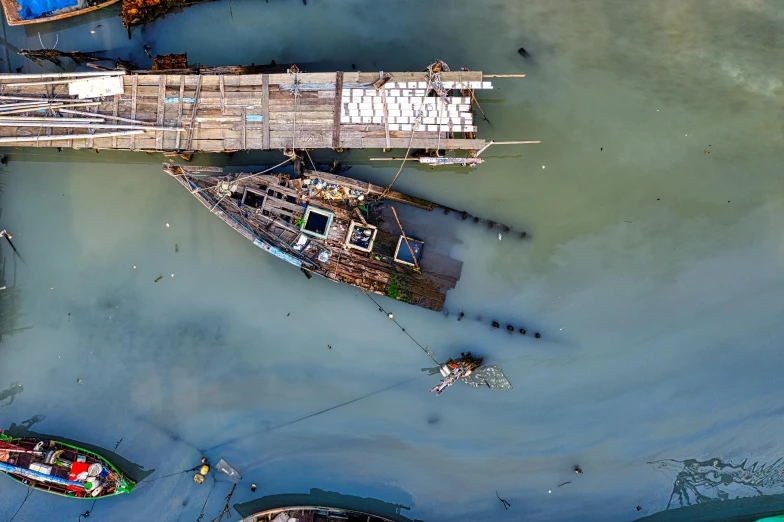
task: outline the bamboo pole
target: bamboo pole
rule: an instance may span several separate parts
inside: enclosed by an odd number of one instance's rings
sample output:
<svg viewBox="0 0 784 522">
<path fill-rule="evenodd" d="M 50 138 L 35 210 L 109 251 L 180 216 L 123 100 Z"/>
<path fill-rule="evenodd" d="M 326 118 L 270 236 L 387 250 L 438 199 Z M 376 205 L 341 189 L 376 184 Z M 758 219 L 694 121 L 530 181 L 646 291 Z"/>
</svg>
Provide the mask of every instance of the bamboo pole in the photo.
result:
<svg viewBox="0 0 784 522">
<path fill-rule="evenodd" d="M 0 114 L 6 115 L 7 114 L 13 114 L 30 112 L 43 110 L 46 109 L 56 109 L 67 106 L 70 107 L 97 106 L 101 104 L 101 102 L 83 102 L 85 103 L 62 104 L 52 104 L 29 108 L 0 112 Z"/>
<path fill-rule="evenodd" d="M 408 248 L 413 260 L 416 272 L 421 272 L 416 257 L 407 237 L 394 207 L 390 206 L 397 223 L 401 231 L 401 234 Z"/>
<path fill-rule="evenodd" d="M 44 85 L 61 84 L 67 84 L 86 80 L 83 78 L 74 78 L 70 79 L 50 80 L 45 81 L 33 82 L 22 82 L 6 83 L 0 84 L 7 87 L 15 87 Z"/>
<path fill-rule="evenodd" d="M 482 77 L 485 78 L 523 78 L 527 75 L 523 74 L 483 74 Z"/>
<path fill-rule="evenodd" d="M 70 122 L 65 122 L 61 124 L 49 122 L 37 122 L 29 121 L 25 122 L 5 121 L 0 121 L 0 127 L 29 127 L 52 128 L 76 128 L 99 129 L 132 130 L 139 129 L 143 131 L 158 131 L 185 132 L 185 128 L 163 127 L 149 127 L 147 126 L 141 127 L 137 125 L 127 125 L 96 123 L 89 123 L 81 124 Z"/>
<path fill-rule="evenodd" d="M 124 131 L 110 132 L 105 133 L 70 135 L 35 136 L 27 137 L 0 137 L 0 143 L 32 142 L 47 141 L 64 141 L 76 139 L 92 139 L 119 136 L 126 136 L 139 134 L 143 134 L 146 130 L 128 130 Z"/>
<path fill-rule="evenodd" d="M 0 115 L 0 121 L 13 121 L 17 122 L 22 121 L 41 122 L 50 121 L 63 123 L 68 122 L 100 123 L 104 123 L 106 121 L 102 118 L 78 118 L 56 117 L 47 117 L 25 116 L 8 116 Z"/>
<path fill-rule="evenodd" d="M 479 157 L 479 155 L 492 145 L 510 145 L 533 144 L 540 144 L 542 140 L 529 140 L 525 141 L 491 141 L 488 143 L 477 152 L 475 157 Z"/>
<path fill-rule="evenodd" d="M 143 125 L 155 125 L 155 122 L 147 122 L 139 120 L 110 115 L 101 115 L 101 118 L 109 119 L 117 121 L 121 121 L 129 123 L 133 123 Z M 79 115 L 88 116 L 93 116 L 96 114 L 87 112 L 77 111 L 69 109 L 57 109 L 57 111 L 62 113 Z"/>
<path fill-rule="evenodd" d="M 100 71 L 78 72 L 73 72 L 69 73 L 65 72 L 58 72 L 35 74 L 16 74 L 12 73 L 6 74 L 0 74 L 0 80 L 29 79 L 57 78 L 78 77 L 89 77 L 112 76 L 126 75 L 126 71 L 122 70 L 117 70 L 115 71 Z"/>
</svg>

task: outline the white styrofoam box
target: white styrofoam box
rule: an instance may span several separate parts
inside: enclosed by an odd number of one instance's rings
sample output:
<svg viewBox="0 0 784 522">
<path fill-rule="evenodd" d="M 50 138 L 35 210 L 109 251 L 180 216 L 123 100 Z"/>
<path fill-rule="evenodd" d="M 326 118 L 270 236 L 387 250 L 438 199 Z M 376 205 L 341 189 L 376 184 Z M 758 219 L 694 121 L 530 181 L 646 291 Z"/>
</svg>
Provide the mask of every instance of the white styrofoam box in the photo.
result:
<svg viewBox="0 0 784 522">
<path fill-rule="evenodd" d="M 368 124 L 372 123 L 372 117 L 367 116 L 363 116 L 362 119 L 361 123 L 364 124 Z"/>
<path fill-rule="evenodd" d="M 423 118 L 423 123 L 426 124 L 435 124 L 436 122 L 436 118 L 434 117 L 427 117 Z"/>
<path fill-rule="evenodd" d="M 389 123 L 388 128 L 390 131 L 395 131 L 399 130 L 399 124 L 390 124 Z"/>
<path fill-rule="evenodd" d="M 427 130 L 425 131 L 434 132 L 439 130 L 439 125 L 424 125 L 421 127 L 423 127 Z"/>
<path fill-rule="evenodd" d="M 123 80 L 122 76 L 109 76 L 105 77 L 98 77 L 76 80 L 68 83 L 69 95 L 77 95 L 79 99 L 92 98 L 120 94 L 124 93 Z"/>
<path fill-rule="evenodd" d="M 401 96 L 410 97 L 412 97 L 414 91 L 410 89 L 404 89 L 406 90 L 401 90 Z"/>
<path fill-rule="evenodd" d="M 342 115 L 340 119 L 340 122 L 343 123 L 349 123 L 350 121 L 350 116 L 344 115 Z"/>
<path fill-rule="evenodd" d="M 415 111 L 410 109 L 405 109 L 401 110 L 401 115 L 404 116 L 411 117 L 415 116 Z"/>
<path fill-rule="evenodd" d="M 52 470 L 52 466 L 47 464 L 37 463 L 34 462 L 29 465 L 29 469 L 41 473 L 48 475 L 51 475 Z"/>
<path fill-rule="evenodd" d="M 384 86 L 384 88 L 388 89 L 392 89 L 397 87 L 397 86 L 396 82 L 390 81 L 391 82 L 387 82 Z"/>
<path fill-rule="evenodd" d="M 400 90 L 398 89 L 392 89 L 388 94 L 388 95 L 395 96 L 400 96 Z"/>
<path fill-rule="evenodd" d="M 413 91 L 413 96 L 420 97 L 424 96 L 426 93 L 427 92 L 423 89 L 417 89 Z"/>
<path fill-rule="evenodd" d="M 471 110 L 471 106 L 467 104 L 463 105 L 463 104 L 459 105 L 458 106 L 458 110 L 461 112 L 467 112 Z"/>
<path fill-rule="evenodd" d="M 399 110 L 393 110 L 391 109 L 387 111 L 388 116 L 391 117 L 401 116 L 401 111 Z"/>
<path fill-rule="evenodd" d="M 368 109 L 372 109 L 373 108 L 373 104 L 369 102 L 363 102 L 358 104 L 360 110 Z"/>
<path fill-rule="evenodd" d="M 367 117 L 371 117 L 374 115 L 374 111 L 371 109 L 362 109 L 358 112 L 360 112 L 360 116 Z"/>
<path fill-rule="evenodd" d="M 400 130 L 403 131 L 411 131 L 413 127 L 411 124 L 402 124 L 404 125 L 400 125 Z"/>
<path fill-rule="evenodd" d="M 349 116 L 349 123 L 361 123 L 361 117 L 359 116 L 355 116 L 351 115 L 353 116 Z"/>
<path fill-rule="evenodd" d="M 380 95 L 374 90 L 376 89 L 368 89 L 363 91 L 363 97 L 375 97 Z"/>
<path fill-rule="evenodd" d="M 482 81 L 481 84 L 481 88 L 484 89 L 492 89 L 492 83 L 488 81 Z"/>
</svg>

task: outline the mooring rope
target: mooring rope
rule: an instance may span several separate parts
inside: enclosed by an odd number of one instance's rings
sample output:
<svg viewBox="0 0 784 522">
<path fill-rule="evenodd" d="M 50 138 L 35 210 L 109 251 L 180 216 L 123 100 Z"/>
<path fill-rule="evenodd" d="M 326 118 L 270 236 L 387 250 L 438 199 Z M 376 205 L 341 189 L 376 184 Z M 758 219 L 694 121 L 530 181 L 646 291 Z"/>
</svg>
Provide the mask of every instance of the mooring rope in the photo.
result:
<svg viewBox="0 0 784 522">
<path fill-rule="evenodd" d="M 408 159 L 418 123 L 414 123 L 412 126 L 411 134 L 407 150 L 404 158 L 399 169 L 390 184 L 386 188 L 382 194 L 381 199 L 385 198 L 389 192 L 405 166 Z M 419 121 L 422 117 L 422 108 L 429 92 L 431 87 L 434 73 L 432 71 L 433 64 L 428 67 L 428 84 L 424 94 L 420 103 L 419 113 L 416 118 Z"/>
<path fill-rule="evenodd" d="M 441 363 L 434 358 L 429 350 L 420 343 L 395 319 L 393 314 L 387 312 L 366 290 L 362 289 L 362 292 L 378 307 L 379 311 L 387 315 L 387 317 L 395 323 L 400 329 L 404 333 L 427 355 L 431 358 L 436 365 L 441 366 Z"/>
<path fill-rule="evenodd" d="M 28 491 L 24 499 L 15 513 L 8 522 L 12 522 L 18 514 L 25 503 L 33 491 L 33 487 L 32 486 L 28 486 Z"/>
</svg>

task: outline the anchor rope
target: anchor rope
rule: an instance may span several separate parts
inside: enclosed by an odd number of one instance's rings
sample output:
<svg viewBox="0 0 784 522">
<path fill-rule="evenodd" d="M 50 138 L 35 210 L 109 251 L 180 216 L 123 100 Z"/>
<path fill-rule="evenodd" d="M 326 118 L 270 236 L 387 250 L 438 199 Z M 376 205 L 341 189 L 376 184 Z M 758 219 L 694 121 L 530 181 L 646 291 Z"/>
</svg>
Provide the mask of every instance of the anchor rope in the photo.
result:
<svg viewBox="0 0 784 522">
<path fill-rule="evenodd" d="M 404 333 L 427 355 L 431 358 L 436 365 L 441 366 L 441 363 L 434 358 L 429 350 L 415 339 L 400 323 L 398 323 L 393 314 L 387 312 L 366 290 L 362 289 L 362 292 L 378 307 L 379 311 L 386 314 L 400 329 Z"/>
<path fill-rule="evenodd" d="M 24 499 L 15 513 L 8 522 L 13 522 L 13 521 L 20 511 L 22 507 L 25 503 L 31 494 L 33 490 L 32 484 L 28 486 L 28 491 Z"/>
</svg>

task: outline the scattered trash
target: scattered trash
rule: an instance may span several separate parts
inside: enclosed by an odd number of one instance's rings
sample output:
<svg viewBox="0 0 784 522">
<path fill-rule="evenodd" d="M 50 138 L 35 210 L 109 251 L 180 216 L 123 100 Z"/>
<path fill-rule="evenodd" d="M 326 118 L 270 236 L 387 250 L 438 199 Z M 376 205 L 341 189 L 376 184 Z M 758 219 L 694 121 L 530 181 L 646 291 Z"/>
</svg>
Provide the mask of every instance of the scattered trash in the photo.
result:
<svg viewBox="0 0 784 522">
<path fill-rule="evenodd" d="M 151 48 L 151 46 L 149 45 L 145 45 L 143 48 L 143 50 L 146 56 L 150 58 L 152 58 L 152 56 L 150 52 Z"/>
<path fill-rule="evenodd" d="M 138 267 L 135 265 L 133 265 L 133 269 L 136 269 Z"/>
<path fill-rule="evenodd" d="M 171 226 L 170 225 L 169 223 L 166 223 L 166 226 L 167 228 Z"/>
<path fill-rule="evenodd" d="M 498 235 L 498 240 L 501 241 L 502 239 L 502 235 L 500 232 Z"/>
<path fill-rule="evenodd" d="M 546 168 L 543 164 L 542 168 L 545 169 Z"/>
<path fill-rule="evenodd" d="M 258 486 L 254 483 L 252 483 L 250 487 L 251 491 L 254 492 L 256 491 L 257 487 Z"/>
<path fill-rule="evenodd" d="M 85 381 L 83 379 L 79 378 L 77 378 L 77 383 L 80 384 L 84 384 Z"/>
<path fill-rule="evenodd" d="M 583 474 L 583 472 L 579 465 L 575 465 L 574 469 L 575 473 L 579 474 Z"/>
<path fill-rule="evenodd" d="M 178 244 L 175 244 L 174 249 L 175 253 L 178 253 L 179 251 L 179 249 Z"/>
<path fill-rule="evenodd" d="M 637 512 L 638 511 L 642 510 L 642 507 L 638 505 L 636 508 Z"/>
<path fill-rule="evenodd" d="M 548 494 L 551 494 L 553 492 L 550 490 L 548 490 Z"/>
<path fill-rule="evenodd" d="M 564 485 L 571 483 L 571 481 L 566 481 L 566 482 L 559 484 L 558 487 L 562 487 Z"/>
<path fill-rule="evenodd" d="M 535 333 L 535 338 L 539 339 L 540 337 L 541 339 L 541 334 L 538 332 Z"/>
<path fill-rule="evenodd" d="M 290 315 L 290 311 L 288 314 L 287 312 L 287 317 L 291 316 Z"/>
<path fill-rule="evenodd" d="M 221 459 L 215 466 L 216 470 L 221 472 L 228 476 L 229 480 L 237 484 L 242 478 L 240 473 L 226 462 L 225 460 Z"/>
<path fill-rule="evenodd" d="M 100 24 L 96 26 L 90 31 L 92 33 L 90 34 L 95 34 L 97 29 L 103 26 Z"/>
<path fill-rule="evenodd" d="M 392 313 L 388 313 L 388 317 L 390 320 L 394 320 L 394 315 Z"/>
<path fill-rule="evenodd" d="M 171 275 L 172 279 L 175 275 L 173 272 Z"/>
<path fill-rule="evenodd" d="M 157 277 L 154 281 L 156 283 L 163 279 L 163 278 L 162 274 L 161 276 Z"/>
<path fill-rule="evenodd" d="M 509 510 L 507 509 L 512 505 L 507 501 L 505 500 L 500 497 L 497 491 L 496 492 L 497 498 L 502 502 L 502 506 L 503 504 L 505 510 Z"/>
<path fill-rule="evenodd" d="M 193 478 L 194 482 L 195 482 L 198 484 L 203 484 L 205 477 L 202 475 L 198 473 L 196 473 Z"/>
<path fill-rule="evenodd" d="M 710 153 L 709 151 L 705 150 L 704 153 L 705 155 L 709 155 Z"/>
<path fill-rule="evenodd" d="M 332 349 L 331 345 L 330 344 L 326 345 L 328 346 L 328 349 Z"/>
</svg>

